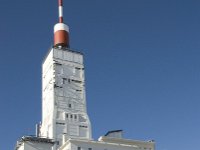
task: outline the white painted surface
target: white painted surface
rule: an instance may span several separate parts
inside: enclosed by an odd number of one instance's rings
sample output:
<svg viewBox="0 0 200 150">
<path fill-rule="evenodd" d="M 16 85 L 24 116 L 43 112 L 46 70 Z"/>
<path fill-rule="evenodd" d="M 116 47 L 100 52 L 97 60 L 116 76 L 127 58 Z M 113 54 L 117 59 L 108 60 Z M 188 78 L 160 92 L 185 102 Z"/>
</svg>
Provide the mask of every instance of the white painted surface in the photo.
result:
<svg viewBox="0 0 200 150">
<path fill-rule="evenodd" d="M 24 147 L 24 143 L 22 143 L 22 145 L 17 149 L 20 150 L 26 150 Z"/>
<path fill-rule="evenodd" d="M 42 104 L 43 102 L 42 111 L 42 119 L 41 136 L 48 137 L 54 139 L 62 145 L 63 134 L 65 134 L 67 139 L 68 138 L 87 139 L 91 139 L 91 127 L 89 118 L 87 114 L 85 92 L 85 82 L 84 71 L 83 58 L 82 54 L 70 51 L 59 49 L 53 48 L 44 62 L 42 68 L 43 73 L 42 78 Z"/>
<path fill-rule="evenodd" d="M 59 30 L 64 30 L 68 32 L 69 32 L 69 28 L 66 24 L 62 23 L 57 23 L 54 27 L 54 33 L 58 31 Z"/>
<path fill-rule="evenodd" d="M 63 6 L 59 6 L 59 17 L 63 17 Z"/>
<path fill-rule="evenodd" d="M 32 142 L 26 141 L 28 142 L 25 142 L 20 146 L 18 150 L 52 150 L 52 147 L 53 145 L 49 143 L 44 143 Z"/>
<path fill-rule="evenodd" d="M 155 143 L 151 142 L 143 141 L 138 141 L 123 139 L 114 139 L 110 140 L 110 142 L 101 141 L 83 140 L 76 139 L 72 139 L 67 141 L 66 142 L 59 150 L 78 150 L 78 146 L 79 148 L 80 146 L 81 150 L 89 150 L 90 147 L 93 150 L 155 150 Z"/>
</svg>

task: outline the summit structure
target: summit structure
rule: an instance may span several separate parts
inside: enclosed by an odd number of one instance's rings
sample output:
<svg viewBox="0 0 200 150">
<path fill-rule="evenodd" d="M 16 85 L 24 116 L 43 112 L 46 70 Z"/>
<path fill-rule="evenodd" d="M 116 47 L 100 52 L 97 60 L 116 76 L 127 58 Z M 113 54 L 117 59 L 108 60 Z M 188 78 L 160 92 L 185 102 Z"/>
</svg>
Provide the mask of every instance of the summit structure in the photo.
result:
<svg viewBox="0 0 200 150">
<path fill-rule="evenodd" d="M 87 112 L 86 102 L 84 66 L 83 57 L 82 53 L 70 49 L 69 45 L 69 27 L 64 23 L 63 14 L 63 0 L 58 0 L 59 12 L 59 22 L 54 27 L 54 46 L 49 51 L 42 64 L 42 122 L 36 126 L 36 132 L 35 136 L 23 136 L 17 143 L 15 150 L 155 150 L 155 144 L 153 140 L 145 141 L 140 141 L 124 139 L 122 135 L 122 130 L 113 130 L 102 136 L 96 141 L 92 139 L 91 124 Z"/>
<path fill-rule="evenodd" d="M 63 23 L 63 4 L 62 0 L 59 0 L 59 23 L 56 24 L 54 28 L 54 47 L 50 51 L 42 65 L 42 123 L 40 132 L 39 132 L 42 137 L 46 137 L 57 140 L 61 144 L 63 136 L 67 139 L 72 138 L 91 139 L 91 127 L 89 118 L 87 114 L 86 106 L 85 85 L 84 69 L 83 58 L 83 54 L 69 49 L 69 27 Z"/>
</svg>

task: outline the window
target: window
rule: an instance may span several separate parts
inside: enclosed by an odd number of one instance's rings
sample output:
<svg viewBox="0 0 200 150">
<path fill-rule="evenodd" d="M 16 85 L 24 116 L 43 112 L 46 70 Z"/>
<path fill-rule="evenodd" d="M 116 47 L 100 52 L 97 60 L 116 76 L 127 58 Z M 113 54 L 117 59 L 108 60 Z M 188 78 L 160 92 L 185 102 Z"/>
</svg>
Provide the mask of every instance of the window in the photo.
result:
<svg viewBox="0 0 200 150">
<path fill-rule="evenodd" d="M 76 80 L 72 80 L 74 79 L 70 80 L 76 83 L 82 83 L 82 81 Z"/>
<path fill-rule="evenodd" d="M 75 91 L 80 92 L 83 90 L 78 90 L 78 89 Z"/>
<path fill-rule="evenodd" d="M 65 123 L 56 122 L 56 124 L 61 125 L 65 125 Z"/>
<path fill-rule="evenodd" d="M 71 108 L 72 106 L 72 104 L 69 104 L 68 107 Z"/>
<path fill-rule="evenodd" d="M 89 127 L 80 125 L 79 127 L 86 128 L 87 128 Z"/>
<path fill-rule="evenodd" d="M 77 115 L 74 116 L 75 120 L 77 119 Z"/>
<path fill-rule="evenodd" d="M 73 115 L 69 116 L 72 118 L 73 118 Z"/>
<path fill-rule="evenodd" d="M 92 150 L 92 148 L 88 148 L 88 150 Z"/>
<path fill-rule="evenodd" d="M 70 115 L 66 114 L 66 118 L 70 117 L 68 116 Z"/>
<path fill-rule="evenodd" d="M 80 70 L 82 69 L 78 67 L 74 67 L 76 68 L 75 69 Z"/>
<path fill-rule="evenodd" d="M 81 147 L 77 147 L 77 150 L 81 150 Z"/>
<path fill-rule="evenodd" d="M 63 78 L 63 84 L 66 84 L 67 78 Z"/>
</svg>

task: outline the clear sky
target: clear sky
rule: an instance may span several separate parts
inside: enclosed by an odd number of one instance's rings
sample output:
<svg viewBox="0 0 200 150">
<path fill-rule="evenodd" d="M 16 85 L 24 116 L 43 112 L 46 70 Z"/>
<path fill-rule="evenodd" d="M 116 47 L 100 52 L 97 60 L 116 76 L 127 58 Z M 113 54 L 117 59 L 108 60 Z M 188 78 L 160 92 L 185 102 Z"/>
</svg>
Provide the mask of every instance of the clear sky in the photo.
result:
<svg viewBox="0 0 200 150">
<path fill-rule="evenodd" d="M 141 140 L 155 139 L 157 150 L 192 150 L 199 149 L 200 131 L 200 0 L 72 0 L 64 0 L 65 9 L 64 12 L 65 21 L 70 27 L 71 48 L 79 50 L 85 54 L 86 82 L 87 94 L 88 112 L 92 123 L 94 140 L 104 134 L 109 130 L 118 129 L 123 129 L 125 138 Z M 57 0 L 0 0 L 0 88 L 0 149 L 5 150 L 13 150 L 17 139 L 24 135 L 34 134 L 35 130 L 35 124 L 41 120 L 41 63 L 45 55 L 53 42 L 53 27 L 57 20 Z"/>
</svg>

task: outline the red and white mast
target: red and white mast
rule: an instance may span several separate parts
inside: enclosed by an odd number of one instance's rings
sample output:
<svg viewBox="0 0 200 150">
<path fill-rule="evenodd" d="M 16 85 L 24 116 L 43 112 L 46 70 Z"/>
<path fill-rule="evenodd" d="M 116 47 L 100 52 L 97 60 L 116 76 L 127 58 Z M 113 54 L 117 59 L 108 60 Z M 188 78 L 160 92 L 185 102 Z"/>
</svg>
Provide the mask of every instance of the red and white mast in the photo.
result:
<svg viewBox="0 0 200 150">
<path fill-rule="evenodd" d="M 58 7 L 59 13 L 59 23 L 57 23 L 54 27 L 54 46 L 57 47 L 59 46 L 64 47 L 69 47 L 69 28 L 65 23 L 64 25 L 63 12 L 63 2 L 62 0 L 58 0 L 58 4 L 59 8 Z"/>
<path fill-rule="evenodd" d="M 62 0 L 58 0 L 59 10 L 59 23 L 63 23 L 63 1 Z"/>
</svg>

